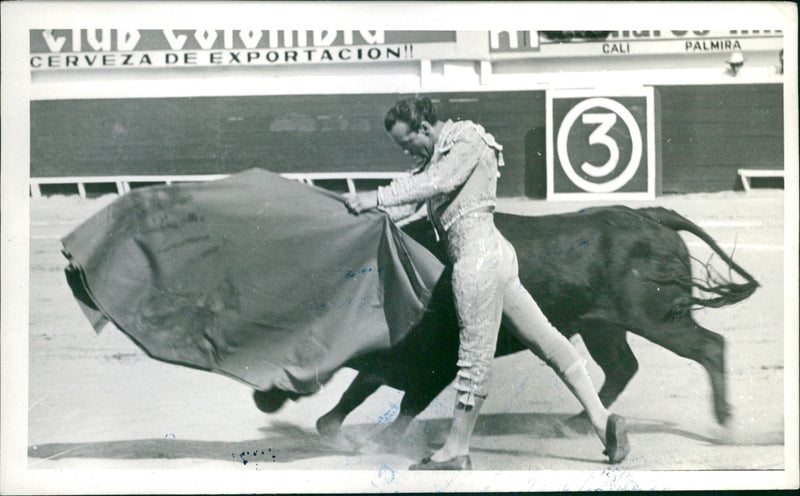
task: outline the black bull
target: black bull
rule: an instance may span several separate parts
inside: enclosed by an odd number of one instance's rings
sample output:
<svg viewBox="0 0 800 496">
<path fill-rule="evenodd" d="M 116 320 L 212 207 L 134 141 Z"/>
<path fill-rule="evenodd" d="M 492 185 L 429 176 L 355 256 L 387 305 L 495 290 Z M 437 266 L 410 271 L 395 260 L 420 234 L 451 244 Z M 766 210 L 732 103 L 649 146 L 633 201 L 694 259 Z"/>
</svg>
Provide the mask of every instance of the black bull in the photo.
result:
<svg viewBox="0 0 800 496">
<path fill-rule="evenodd" d="M 496 226 L 513 245 L 518 253 L 520 278 L 553 325 L 568 338 L 579 333 L 589 353 L 604 372 L 605 379 L 599 394 L 604 405 L 611 406 L 638 370 L 638 362 L 626 340 L 626 332 L 634 333 L 703 366 L 710 376 L 716 419 L 723 425 L 731 414 L 726 398 L 724 337 L 697 324 L 691 314 L 691 308 L 725 306 L 749 297 L 759 284 L 729 257 L 703 229 L 677 213 L 661 208 L 630 209 L 625 207 L 592 208 L 575 213 L 534 217 L 495 213 Z M 455 378 L 458 346 L 458 329 L 448 273 L 444 274 L 434 291 L 431 309 L 416 329 L 394 347 L 354 358 L 345 365 L 359 372 L 337 405 L 317 422 L 318 431 L 326 435 L 335 435 L 347 415 L 383 384 L 404 391 L 399 416 L 383 435 L 396 440 L 410 423 Z M 706 265 L 704 279 L 693 278 L 690 253 L 677 231 L 688 231 L 705 242 L 727 265 L 747 281 L 740 285 L 724 279 Z M 297 394 L 274 390 L 254 392 L 257 407 L 266 412 L 274 412 L 288 399 L 297 399 Z M 442 248 L 433 241 L 430 225 L 424 220 L 403 228 L 443 260 Z M 501 328 L 495 356 L 504 356 L 525 349 L 506 328 Z"/>
</svg>

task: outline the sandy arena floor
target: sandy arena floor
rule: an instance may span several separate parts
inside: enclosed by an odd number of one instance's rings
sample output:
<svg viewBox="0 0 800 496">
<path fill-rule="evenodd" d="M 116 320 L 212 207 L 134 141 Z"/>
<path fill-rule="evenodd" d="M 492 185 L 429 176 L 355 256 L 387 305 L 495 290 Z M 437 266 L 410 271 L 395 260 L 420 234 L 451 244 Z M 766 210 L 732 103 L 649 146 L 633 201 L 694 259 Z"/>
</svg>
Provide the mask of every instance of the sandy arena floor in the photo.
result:
<svg viewBox="0 0 800 496">
<path fill-rule="evenodd" d="M 31 200 L 29 371 L 28 400 L 28 468 L 54 480 L 85 470 L 110 470 L 114 476 L 93 488 L 114 488 L 114 477 L 129 477 L 116 469 L 155 471 L 165 477 L 163 469 L 187 469 L 201 481 L 206 473 L 227 473 L 250 481 L 254 472 L 289 470 L 274 482 L 296 480 L 295 490 L 319 485 L 307 470 L 339 471 L 340 489 L 352 484 L 364 491 L 382 491 L 419 481 L 431 481 L 425 490 L 457 490 L 501 487 L 497 476 L 473 480 L 413 478 L 404 470 L 443 438 L 454 395 L 450 387 L 412 424 L 398 452 L 358 449 L 360 442 L 381 429 L 396 412 L 402 393 L 383 387 L 344 423 L 345 441 L 325 441 L 314 430 L 314 421 L 335 403 L 354 373 L 343 369 L 320 394 L 289 404 L 275 415 L 264 415 L 253 406 L 249 388 L 225 377 L 153 361 L 111 325 L 97 336 L 78 308 L 64 280 L 59 238 L 115 197 L 82 200 L 72 195 Z M 570 487 L 582 482 L 600 487 L 648 488 L 630 473 L 647 472 L 664 483 L 677 481 L 667 471 L 750 471 L 754 475 L 784 468 L 784 409 L 783 190 L 756 190 L 748 194 L 736 192 L 666 196 L 647 203 L 672 208 L 700 224 L 729 252 L 736 245 L 734 258 L 763 285 L 750 299 L 733 307 L 696 313 L 698 323 L 725 336 L 728 346 L 729 396 L 735 415 L 732 426 L 723 430 L 714 420 L 708 379 L 701 367 L 633 335 L 629 339 L 641 368 L 612 410 L 627 417 L 634 452 L 619 467 L 608 467 L 598 438 L 569 431 L 560 422 L 581 409 L 575 399 L 546 366 L 527 352 L 496 360 L 494 389 L 481 415 L 473 440 L 472 459 L 477 471 L 510 471 L 507 476 L 528 489 Z M 577 210 L 587 204 L 502 199 L 500 210 L 531 215 Z M 709 253 L 697 238 L 686 237 L 691 252 L 702 259 Z M 603 379 L 598 367 L 591 363 L 589 369 L 598 385 Z M 555 476 L 555 486 L 538 475 Z M 720 480 L 719 489 L 737 479 Z M 264 492 L 280 487 L 265 485 Z"/>
</svg>

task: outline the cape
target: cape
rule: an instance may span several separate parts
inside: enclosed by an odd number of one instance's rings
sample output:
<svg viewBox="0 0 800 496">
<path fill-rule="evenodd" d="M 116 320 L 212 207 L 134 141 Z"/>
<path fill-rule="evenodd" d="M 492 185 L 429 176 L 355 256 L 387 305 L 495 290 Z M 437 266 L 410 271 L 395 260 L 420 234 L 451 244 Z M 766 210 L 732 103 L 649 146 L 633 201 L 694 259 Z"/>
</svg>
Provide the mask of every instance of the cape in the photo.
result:
<svg viewBox="0 0 800 496">
<path fill-rule="evenodd" d="M 384 213 L 373 211 L 355 215 L 348 212 L 340 194 L 283 178 L 261 169 L 252 169 L 218 181 L 138 188 L 116 199 L 61 240 L 67 261 L 66 278 L 80 307 L 98 332 L 110 321 L 154 359 L 220 373 L 260 389 L 278 388 L 304 394 L 312 393 L 350 359 L 367 352 L 389 347 L 401 340 L 421 319 L 443 266 L 432 254 L 397 228 Z"/>
</svg>

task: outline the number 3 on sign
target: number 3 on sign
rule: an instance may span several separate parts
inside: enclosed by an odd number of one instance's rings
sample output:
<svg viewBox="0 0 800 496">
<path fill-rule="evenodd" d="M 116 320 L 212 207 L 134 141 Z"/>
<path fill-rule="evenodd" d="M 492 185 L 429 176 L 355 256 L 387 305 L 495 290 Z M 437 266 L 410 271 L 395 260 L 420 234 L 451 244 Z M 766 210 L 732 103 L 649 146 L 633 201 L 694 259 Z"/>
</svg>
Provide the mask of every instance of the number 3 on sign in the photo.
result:
<svg viewBox="0 0 800 496">
<path fill-rule="evenodd" d="M 588 162 L 584 162 L 580 168 L 587 174 L 593 177 L 604 177 L 611 173 L 617 166 L 619 159 L 619 148 L 615 140 L 608 135 L 608 132 L 616 122 L 616 114 L 612 113 L 599 113 L 595 114 L 583 114 L 582 118 L 583 124 L 600 124 L 590 135 L 589 140 L 589 145 L 600 144 L 606 146 L 609 151 L 609 159 L 603 166 L 596 166 Z"/>
<path fill-rule="evenodd" d="M 564 172 L 574 184 L 588 192 L 597 193 L 607 193 L 615 191 L 626 184 L 635 174 L 641 162 L 642 154 L 642 135 L 636 120 L 627 108 L 618 102 L 607 98 L 589 98 L 578 103 L 566 114 L 558 130 L 556 149 L 560 164 Z M 595 124 L 599 126 L 589 135 L 589 145 L 603 145 L 609 150 L 609 157 L 605 164 L 598 166 L 585 161 L 580 168 L 586 175 L 598 179 L 611 176 L 619 164 L 619 145 L 608 133 L 620 117 L 627 127 L 631 142 L 631 154 L 630 161 L 619 175 L 605 182 L 590 182 L 576 172 L 570 161 L 568 150 L 569 133 L 580 115 L 582 124 Z M 589 113 L 588 111 L 595 108 L 601 108 L 611 112 Z"/>
</svg>

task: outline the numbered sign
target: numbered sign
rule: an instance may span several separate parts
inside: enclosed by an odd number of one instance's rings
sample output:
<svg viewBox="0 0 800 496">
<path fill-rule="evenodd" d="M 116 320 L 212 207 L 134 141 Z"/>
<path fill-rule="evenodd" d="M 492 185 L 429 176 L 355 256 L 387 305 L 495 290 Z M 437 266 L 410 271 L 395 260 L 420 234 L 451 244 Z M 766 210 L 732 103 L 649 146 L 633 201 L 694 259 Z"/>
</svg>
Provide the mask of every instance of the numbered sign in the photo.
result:
<svg viewBox="0 0 800 496">
<path fill-rule="evenodd" d="M 549 90 L 547 95 L 547 199 L 653 199 L 657 192 L 656 136 L 655 109 L 653 88 L 637 88 L 623 92 L 613 92 L 597 90 Z"/>
</svg>

